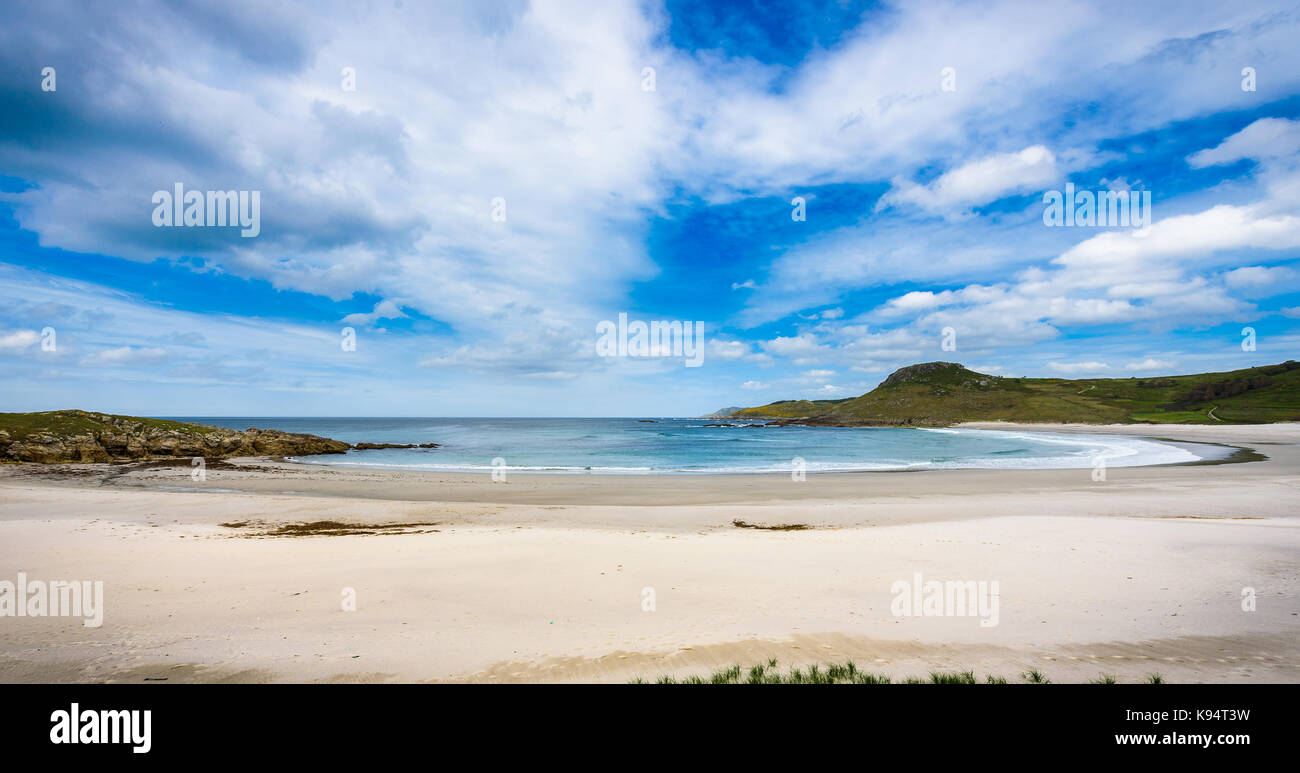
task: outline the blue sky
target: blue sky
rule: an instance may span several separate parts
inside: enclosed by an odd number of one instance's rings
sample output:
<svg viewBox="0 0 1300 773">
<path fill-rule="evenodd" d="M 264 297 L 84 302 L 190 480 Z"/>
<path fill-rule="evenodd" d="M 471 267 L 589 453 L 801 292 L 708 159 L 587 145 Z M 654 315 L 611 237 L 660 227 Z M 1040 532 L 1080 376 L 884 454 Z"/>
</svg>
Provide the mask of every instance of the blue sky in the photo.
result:
<svg viewBox="0 0 1300 773">
<path fill-rule="evenodd" d="M 1297 358 L 1300 337 L 1300 9 L 1284 3 L 1046 3 L 566 2 L 300 3 L 42 3 L 9 10 L 0 52 L 0 410 L 92 409 L 144 415 L 687 415 L 786 398 L 838 398 L 864 393 L 899 366 L 942 358 L 1001 375 L 1126 377 L 1230 369 Z M 599 357 L 597 325 L 623 313 L 631 319 L 704 322 L 707 348 L 699 368 L 678 357 Z M 155 227 L 153 195 L 181 183 L 189 190 L 258 191 L 261 233 L 244 238 L 236 227 Z M 1155 217 L 1149 227 L 1046 227 L 1045 192 L 1150 192 Z M 340 346 L 343 328 L 355 330 L 355 351 Z M 1241 348 L 1244 327 L 1255 329 L 1255 350 Z"/>
</svg>

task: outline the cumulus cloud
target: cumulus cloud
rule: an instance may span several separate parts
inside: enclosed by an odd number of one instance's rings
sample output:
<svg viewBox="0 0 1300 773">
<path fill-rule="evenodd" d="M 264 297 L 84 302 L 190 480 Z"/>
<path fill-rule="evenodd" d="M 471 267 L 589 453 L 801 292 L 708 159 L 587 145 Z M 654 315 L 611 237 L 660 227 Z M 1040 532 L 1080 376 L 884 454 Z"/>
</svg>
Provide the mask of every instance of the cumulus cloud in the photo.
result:
<svg viewBox="0 0 1300 773">
<path fill-rule="evenodd" d="M 709 342 L 708 356 L 724 360 L 736 360 L 753 357 L 752 344 L 736 340 L 729 341 L 712 339 Z"/>
<path fill-rule="evenodd" d="M 1144 237 L 1132 231 L 1111 231 L 1094 236 L 1065 252 L 1054 262 L 1067 267 L 1087 267 L 1094 271 L 1121 270 L 1125 266 L 1162 258 L 1201 256 L 1224 250 L 1249 248 L 1284 249 L 1300 247 L 1300 216 L 1290 213 L 1271 213 L 1260 205 L 1218 205 L 1198 213 L 1158 219 Z M 1104 282 L 1106 278 L 1099 274 L 1098 280 Z"/>
<path fill-rule="evenodd" d="M 1300 121 L 1277 118 L 1264 118 L 1256 121 L 1226 139 L 1218 146 L 1200 151 L 1188 157 L 1188 164 L 1194 168 L 1199 168 L 1230 163 L 1246 158 L 1258 160 L 1291 156 L 1300 151 Z"/>
<path fill-rule="evenodd" d="M 356 325 L 366 325 L 371 324 L 380 319 L 394 319 L 407 317 L 395 302 L 386 299 L 378 302 L 370 313 L 355 313 L 347 315 L 342 319 L 343 324 Z"/>
<path fill-rule="evenodd" d="M 893 190 L 880 200 L 877 209 L 908 202 L 930 212 L 948 212 L 988 203 L 1007 195 L 1038 189 L 1060 178 L 1055 155 L 1044 145 L 1034 145 L 1016 152 L 1000 153 L 973 160 L 948 171 L 927 185 L 918 185 L 900 178 L 895 178 Z"/>
</svg>

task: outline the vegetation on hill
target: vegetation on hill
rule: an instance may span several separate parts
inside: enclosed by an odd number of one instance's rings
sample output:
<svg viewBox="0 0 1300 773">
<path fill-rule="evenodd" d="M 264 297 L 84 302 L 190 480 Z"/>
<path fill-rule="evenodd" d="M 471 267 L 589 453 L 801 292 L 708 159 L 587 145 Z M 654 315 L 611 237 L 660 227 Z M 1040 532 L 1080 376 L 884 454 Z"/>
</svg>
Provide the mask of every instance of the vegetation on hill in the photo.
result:
<svg viewBox="0 0 1300 773">
<path fill-rule="evenodd" d="M 839 426 L 939 426 L 968 421 L 1119 423 L 1262 423 L 1300 420 L 1300 363 L 1291 360 L 1280 364 L 1223 372 L 1141 379 L 1098 378 L 1094 379 L 1016 378 L 981 374 L 951 362 L 931 362 L 900 368 L 872 391 L 858 397 L 836 400 L 787 400 L 733 412 L 731 418 L 764 418 Z"/>
</svg>

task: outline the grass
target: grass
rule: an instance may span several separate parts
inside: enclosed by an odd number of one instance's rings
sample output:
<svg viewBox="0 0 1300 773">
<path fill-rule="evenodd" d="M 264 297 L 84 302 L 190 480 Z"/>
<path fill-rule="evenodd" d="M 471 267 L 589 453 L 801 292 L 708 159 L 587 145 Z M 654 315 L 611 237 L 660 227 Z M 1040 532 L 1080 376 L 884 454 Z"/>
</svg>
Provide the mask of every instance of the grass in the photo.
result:
<svg viewBox="0 0 1300 773">
<path fill-rule="evenodd" d="M 11 440 L 20 441 L 34 435 L 49 434 L 58 437 L 66 437 L 78 435 L 94 435 L 105 432 L 120 433 L 121 429 L 99 418 L 104 417 L 153 428 L 200 436 L 215 430 L 210 426 L 159 419 L 105 414 L 76 410 L 60 410 L 29 413 L 0 413 L 0 430 L 9 433 Z"/>
<path fill-rule="evenodd" d="M 1077 422 L 1088 423 L 1260 423 L 1300 420 L 1300 363 L 1289 361 L 1280 364 L 1222 372 L 1140 379 L 1134 378 L 1075 379 L 999 377 L 976 372 L 954 363 L 930 363 L 899 369 L 877 388 L 859 397 L 832 401 L 781 401 L 732 413 L 733 418 L 775 418 L 841 425 L 933 426 L 969 421 Z"/>
<path fill-rule="evenodd" d="M 839 664 L 820 665 L 816 663 L 805 668 L 793 667 L 781 671 L 775 658 L 746 668 L 738 665 L 718 670 L 707 676 L 691 675 L 680 677 L 661 675 L 654 679 L 654 684 L 674 685 L 683 684 L 800 684 L 804 685 L 827 684 L 894 684 L 889 675 L 860 670 L 852 660 Z M 950 685 L 987 684 L 1009 684 L 1005 677 L 989 674 L 982 683 L 972 670 L 960 671 L 931 671 L 926 677 L 910 676 L 904 678 L 897 684 L 939 684 Z M 1038 670 L 1028 670 L 1021 675 L 1025 681 L 1034 684 L 1051 684 L 1050 680 Z M 1102 674 L 1099 679 L 1089 682 L 1095 684 L 1116 684 L 1116 677 Z M 1158 684 L 1163 683 L 1163 677 L 1153 673 L 1146 679 L 1147 683 Z M 650 684 L 643 676 L 632 680 L 632 684 Z"/>
<path fill-rule="evenodd" d="M 655 684 L 889 684 L 891 679 L 886 675 L 870 673 L 859 669 L 853 661 L 823 666 L 814 663 L 805 669 L 795 667 L 784 671 L 778 670 L 778 663 L 774 658 L 766 662 L 750 666 L 747 670 L 738 665 L 715 671 L 710 676 L 690 675 L 679 679 L 670 675 L 662 675 L 656 678 Z M 935 678 L 956 678 L 956 675 L 936 674 Z M 634 683 L 647 683 L 642 679 L 635 679 Z"/>
<path fill-rule="evenodd" d="M 930 674 L 930 683 L 935 684 L 977 684 L 973 671 L 953 672 L 938 672 L 932 671 Z"/>
</svg>

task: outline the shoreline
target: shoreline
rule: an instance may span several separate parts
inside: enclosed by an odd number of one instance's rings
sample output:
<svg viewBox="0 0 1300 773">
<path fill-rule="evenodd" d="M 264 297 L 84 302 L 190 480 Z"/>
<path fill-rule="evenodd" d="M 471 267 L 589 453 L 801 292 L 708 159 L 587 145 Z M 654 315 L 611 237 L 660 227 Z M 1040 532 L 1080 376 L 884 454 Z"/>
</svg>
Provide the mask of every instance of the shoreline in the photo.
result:
<svg viewBox="0 0 1300 773">
<path fill-rule="evenodd" d="M 790 474 L 791 470 L 770 470 L 722 469 L 718 470 L 648 469 L 634 472 L 599 469 L 516 467 L 501 467 L 503 471 L 513 475 L 619 476 L 629 478 L 648 476 L 741 476 L 762 475 L 783 477 Z M 1254 449 L 1225 443 L 1186 440 L 1149 436 L 1139 436 L 1143 439 L 1175 447 L 1196 455 L 1196 448 L 1202 445 L 1233 450 L 1220 458 L 1201 458 L 1185 461 L 1122 465 L 1115 467 L 1142 467 L 1225 464 L 1264 460 L 1268 457 Z M 275 457 L 235 457 L 231 460 L 267 460 L 283 464 L 358 470 L 388 470 L 396 472 L 425 472 L 474 475 L 491 474 L 492 468 L 423 467 L 357 462 L 325 462 L 303 457 L 279 456 Z M 856 469 L 807 469 L 805 475 L 926 472 L 978 469 L 991 470 L 1042 470 L 1091 469 L 1083 466 L 1067 467 L 926 467 L 918 464 L 905 467 L 866 468 Z"/>
<path fill-rule="evenodd" d="M 1300 515 L 1294 505 L 1300 484 L 1300 424 L 1235 429 L 1197 426 L 1166 437 L 1262 448 L 1268 459 L 1246 463 L 1109 468 L 1104 481 L 1093 481 L 1092 470 L 926 470 L 924 475 L 816 474 L 796 483 L 787 475 L 629 476 L 514 475 L 497 484 L 488 475 L 400 473 L 247 460 L 209 464 L 204 482 L 191 481 L 188 459 L 158 466 L 94 465 L 0 466 L 0 577 L 103 579 L 106 591 L 104 626 L 92 630 L 69 618 L 0 618 L 0 682 L 188 681 L 613 682 L 696 673 L 777 657 L 783 666 L 855 660 L 861 667 L 899 677 L 960 668 L 1010 677 L 1035 667 L 1057 682 L 1088 681 L 1104 671 L 1134 682 L 1157 670 L 1173 682 L 1300 682 Z M 927 578 L 1000 581 L 1001 622 L 986 629 L 969 617 L 897 617 L 891 614 L 891 584 L 920 572 Z M 356 612 L 340 609 L 340 592 L 356 591 Z M 1259 596 L 1256 612 L 1241 609 L 1245 588 Z M 652 612 L 643 607 L 646 588 L 658 599 Z"/>
<path fill-rule="evenodd" d="M 1092 467 L 1030 469 L 1020 468 L 899 469 L 850 471 L 810 471 L 804 481 L 793 481 L 789 473 L 603 474 L 510 472 L 503 481 L 494 481 L 490 472 L 463 472 L 317 464 L 260 457 L 217 460 L 207 466 L 205 482 L 193 481 L 187 458 L 115 463 L 0 466 L 0 486 L 29 483 L 42 486 L 241 495 L 313 496 L 396 501 L 574 506 L 717 505 L 781 502 L 858 500 L 876 495 L 957 497 L 970 490 L 1022 499 L 1027 492 L 1096 493 Z M 1181 489 L 1199 486 L 1207 468 L 1220 467 L 1249 478 L 1270 475 L 1283 468 L 1300 467 L 1300 423 L 1265 425 L 1182 425 L 1159 441 L 1174 444 L 1199 442 L 1237 449 L 1229 458 L 1106 468 L 1107 483 L 1126 488 L 1166 485 Z M 1135 425 L 1092 425 L 977 423 L 958 428 L 1129 435 L 1153 439 Z M 1078 510 L 1065 502 L 1057 507 Z"/>
</svg>

